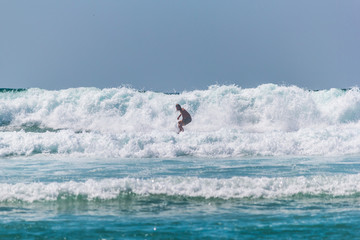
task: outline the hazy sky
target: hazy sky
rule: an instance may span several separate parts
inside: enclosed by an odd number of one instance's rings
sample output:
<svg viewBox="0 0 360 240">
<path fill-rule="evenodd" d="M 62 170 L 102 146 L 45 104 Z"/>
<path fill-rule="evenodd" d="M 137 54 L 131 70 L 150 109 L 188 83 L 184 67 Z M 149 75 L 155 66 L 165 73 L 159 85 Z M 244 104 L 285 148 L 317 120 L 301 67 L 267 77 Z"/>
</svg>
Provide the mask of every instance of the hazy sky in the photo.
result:
<svg viewBox="0 0 360 240">
<path fill-rule="evenodd" d="M 125 1 L 119 0 L 60 0 L 0 0 L 0 88 L 23 88 L 36 87 L 48 89 L 60 89 L 74 87 L 116 87 L 127 84 L 139 89 L 169 92 L 198 89 L 204 89 L 213 84 L 235 84 L 242 87 L 254 87 L 263 83 L 272 83 L 301 86 L 310 89 L 321 89 L 335 87 L 346 88 L 360 84 L 360 0 L 235 0 L 214 1 L 210 0 L 181 0 L 176 1 L 132 0 Z"/>
</svg>

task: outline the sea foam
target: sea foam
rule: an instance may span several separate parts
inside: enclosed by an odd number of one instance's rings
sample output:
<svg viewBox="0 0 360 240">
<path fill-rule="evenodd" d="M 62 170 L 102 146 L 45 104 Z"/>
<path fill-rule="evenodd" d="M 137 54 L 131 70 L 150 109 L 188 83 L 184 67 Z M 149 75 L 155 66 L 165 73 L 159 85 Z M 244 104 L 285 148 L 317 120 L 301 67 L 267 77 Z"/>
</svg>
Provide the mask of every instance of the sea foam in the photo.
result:
<svg viewBox="0 0 360 240">
<path fill-rule="evenodd" d="M 335 89 L 311 91 L 294 86 L 282 86 L 271 84 L 266 84 L 253 88 L 244 89 L 237 86 L 211 86 L 206 90 L 187 91 L 177 94 L 168 94 L 149 91 L 144 92 L 125 87 L 109 89 L 79 88 L 51 91 L 39 89 L 29 89 L 25 91 L 0 93 L 0 156 L 44 154 L 65 154 L 90 156 L 135 158 L 142 157 L 158 158 L 183 156 L 206 157 L 278 156 L 287 155 L 339 155 L 360 153 L 360 92 L 357 87 L 347 90 Z M 178 113 L 175 108 L 176 103 L 181 104 L 192 116 L 193 121 L 185 128 L 185 132 L 178 135 L 176 127 Z"/>
<path fill-rule="evenodd" d="M 108 200 L 115 199 L 123 195 L 134 194 L 143 196 L 158 195 L 211 198 L 229 199 L 233 198 L 237 199 L 246 198 L 285 198 L 302 195 L 315 196 L 326 195 L 332 197 L 342 197 L 355 196 L 360 193 L 360 174 L 354 175 L 322 176 L 302 177 L 279 177 L 275 178 L 261 177 L 252 178 L 248 177 L 233 177 L 229 179 L 206 178 L 190 177 L 170 177 L 147 179 L 125 178 L 118 179 L 88 180 L 84 182 L 79 182 L 71 181 L 67 182 L 37 183 L 22 183 L 10 184 L 4 183 L 0 184 L 1 197 L 0 202 L 25 201 L 25 202 L 44 201 L 55 201 L 60 199 L 75 198 L 81 197 L 81 199 L 92 200 Z"/>
</svg>

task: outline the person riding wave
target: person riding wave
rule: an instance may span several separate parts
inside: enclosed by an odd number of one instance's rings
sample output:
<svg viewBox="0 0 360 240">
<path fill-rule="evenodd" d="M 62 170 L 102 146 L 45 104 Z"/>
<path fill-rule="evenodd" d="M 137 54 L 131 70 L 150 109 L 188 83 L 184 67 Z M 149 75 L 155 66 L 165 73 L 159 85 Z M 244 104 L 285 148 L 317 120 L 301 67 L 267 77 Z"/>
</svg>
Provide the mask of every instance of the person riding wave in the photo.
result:
<svg viewBox="0 0 360 240">
<path fill-rule="evenodd" d="M 183 126 L 187 125 L 188 124 L 192 121 L 192 119 L 189 113 L 183 108 L 178 104 L 176 104 L 176 107 L 177 111 L 180 111 L 180 115 L 177 118 L 177 120 L 179 120 L 180 116 L 182 116 L 182 120 L 178 121 L 178 123 L 179 133 L 184 131 Z"/>
</svg>

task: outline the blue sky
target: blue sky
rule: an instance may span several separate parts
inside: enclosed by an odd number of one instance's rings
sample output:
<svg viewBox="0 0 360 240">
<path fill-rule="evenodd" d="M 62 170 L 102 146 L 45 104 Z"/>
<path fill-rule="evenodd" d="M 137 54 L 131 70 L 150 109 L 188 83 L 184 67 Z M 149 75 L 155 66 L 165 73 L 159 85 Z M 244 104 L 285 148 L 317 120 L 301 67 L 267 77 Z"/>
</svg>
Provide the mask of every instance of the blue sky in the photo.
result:
<svg viewBox="0 0 360 240">
<path fill-rule="evenodd" d="M 272 83 L 301 86 L 308 89 L 345 88 L 360 85 L 360 1 L 354 0 L 306 0 L 302 1 L 282 0 L 228 0 L 224 1 L 202 0 L 161 1 L 115 0 L 96 1 L 90 0 L 63 1 L 41 0 L 24 1 L 16 0 L 0 0 L 0 88 L 25 88 L 36 87 L 48 89 L 60 89 L 74 87 L 96 87 L 100 88 L 117 87 L 126 84 L 139 89 L 169 92 L 198 89 L 204 89 L 213 84 L 235 84 L 242 87 L 255 87 L 263 83 Z"/>
</svg>

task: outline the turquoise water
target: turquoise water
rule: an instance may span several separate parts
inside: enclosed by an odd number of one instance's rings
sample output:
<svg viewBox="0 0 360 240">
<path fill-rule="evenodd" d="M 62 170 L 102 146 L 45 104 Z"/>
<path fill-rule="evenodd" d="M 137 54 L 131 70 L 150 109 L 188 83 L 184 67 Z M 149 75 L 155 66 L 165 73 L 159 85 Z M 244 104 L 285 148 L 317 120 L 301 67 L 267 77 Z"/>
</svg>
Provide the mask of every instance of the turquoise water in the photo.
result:
<svg viewBox="0 0 360 240">
<path fill-rule="evenodd" d="M 108 89 L 78 88 L 51 91 L 39 89 L 0 90 L 0 239 L 360 239 L 360 92 L 358 88 L 311 91 L 294 86 L 265 84 L 254 88 L 243 89 L 237 86 L 211 86 L 207 89 L 171 94 L 142 91 L 124 87 Z M 181 134 L 177 134 L 177 113 L 175 109 L 177 102 L 191 114 L 193 120 Z"/>
<path fill-rule="evenodd" d="M 360 233 L 360 174 L 360 156 L 347 157 L 310 157 L 215 159 L 187 158 L 173 159 L 97 159 L 81 158 L 77 159 L 36 157 L 3 159 L 1 172 L 0 239 L 204 239 L 280 239 L 357 239 Z M 265 184 L 253 185 L 248 179 L 263 183 L 264 179 L 270 180 Z M 209 182 L 219 181 L 216 186 L 208 188 Z M 233 194 L 243 188 L 244 196 Z M 128 181 L 125 187 L 117 182 Z M 154 187 L 156 182 L 160 182 L 161 188 Z M 51 186 L 55 184 L 65 184 L 61 187 Z"/>
</svg>

